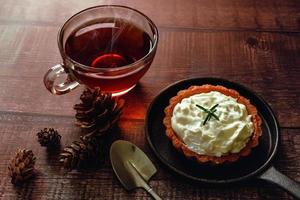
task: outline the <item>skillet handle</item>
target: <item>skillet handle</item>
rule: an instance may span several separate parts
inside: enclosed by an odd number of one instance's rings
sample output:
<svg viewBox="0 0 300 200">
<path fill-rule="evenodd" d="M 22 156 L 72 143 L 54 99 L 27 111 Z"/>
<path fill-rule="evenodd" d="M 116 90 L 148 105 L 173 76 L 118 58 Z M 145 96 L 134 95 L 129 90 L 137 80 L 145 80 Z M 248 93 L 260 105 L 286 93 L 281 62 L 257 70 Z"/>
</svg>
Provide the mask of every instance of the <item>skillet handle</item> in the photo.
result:
<svg viewBox="0 0 300 200">
<path fill-rule="evenodd" d="M 298 199 L 300 199 L 300 184 L 297 182 L 291 179 L 285 175 L 276 170 L 272 165 L 271 167 L 267 169 L 264 173 L 259 176 L 259 180 L 260 179 L 273 183 L 274 183 L 279 186 L 286 191 Z"/>
</svg>

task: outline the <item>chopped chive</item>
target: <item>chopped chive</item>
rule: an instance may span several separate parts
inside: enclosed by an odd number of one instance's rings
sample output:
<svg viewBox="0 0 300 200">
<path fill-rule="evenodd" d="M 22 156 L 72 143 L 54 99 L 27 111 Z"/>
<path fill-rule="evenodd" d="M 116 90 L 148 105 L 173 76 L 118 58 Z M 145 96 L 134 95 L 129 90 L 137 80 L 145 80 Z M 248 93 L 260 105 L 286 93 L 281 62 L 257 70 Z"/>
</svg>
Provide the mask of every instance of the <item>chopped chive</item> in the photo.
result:
<svg viewBox="0 0 300 200">
<path fill-rule="evenodd" d="M 208 114 L 205 119 L 203 123 L 204 126 L 208 120 L 209 120 L 211 115 Z"/>
<path fill-rule="evenodd" d="M 211 111 L 215 109 L 219 104 L 214 105 L 212 108 L 210 108 Z"/>
<path fill-rule="evenodd" d="M 202 110 L 206 113 L 207 113 L 207 115 L 203 123 L 204 126 L 208 120 L 209 121 L 211 118 L 212 117 L 213 117 L 218 120 L 220 119 L 218 117 L 215 113 L 217 109 L 215 108 L 220 104 L 217 104 L 210 108 L 209 110 L 201 106 L 196 104 L 196 106 Z"/>
<path fill-rule="evenodd" d="M 209 113 L 209 111 L 203 107 L 199 105 L 196 104 L 197 107 L 201 109 L 207 113 Z"/>
</svg>

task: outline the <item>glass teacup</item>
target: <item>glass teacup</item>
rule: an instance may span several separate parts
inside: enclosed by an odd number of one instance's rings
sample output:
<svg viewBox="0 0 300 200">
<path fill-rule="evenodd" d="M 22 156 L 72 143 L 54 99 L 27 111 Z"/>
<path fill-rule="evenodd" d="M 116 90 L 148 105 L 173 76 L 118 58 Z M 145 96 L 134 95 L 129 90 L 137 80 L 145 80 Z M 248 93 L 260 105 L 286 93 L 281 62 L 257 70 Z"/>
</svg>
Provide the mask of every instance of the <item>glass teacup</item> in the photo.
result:
<svg viewBox="0 0 300 200">
<path fill-rule="evenodd" d="M 115 5 L 106 5 L 102 6 L 98 6 L 86 9 L 74 15 L 63 25 L 58 34 L 58 46 L 64 63 L 53 66 L 44 76 L 44 83 L 46 87 L 51 93 L 59 95 L 67 93 L 74 89 L 81 84 L 83 84 L 90 88 L 100 87 L 101 91 L 110 92 L 115 96 L 124 94 L 133 88 L 150 67 L 156 52 L 158 40 L 158 30 L 154 23 L 144 14 L 134 9 L 128 7 Z M 66 80 L 62 83 L 56 83 L 57 78 L 63 74 L 67 74 Z"/>
</svg>

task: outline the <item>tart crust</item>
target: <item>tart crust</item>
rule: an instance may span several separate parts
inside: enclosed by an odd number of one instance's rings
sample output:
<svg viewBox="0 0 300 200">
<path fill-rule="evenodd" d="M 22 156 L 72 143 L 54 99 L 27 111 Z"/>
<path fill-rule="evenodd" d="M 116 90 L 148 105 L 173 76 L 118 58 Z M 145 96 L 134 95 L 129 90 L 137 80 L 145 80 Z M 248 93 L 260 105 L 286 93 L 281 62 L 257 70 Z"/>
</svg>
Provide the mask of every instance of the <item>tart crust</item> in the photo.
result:
<svg viewBox="0 0 300 200">
<path fill-rule="evenodd" d="M 200 163 L 206 163 L 221 164 L 225 162 L 234 162 L 238 160 L 242 156 L 246 156 L 250 154 L 252 149 L 257 146 L 259 142 L 259 138 L 262 134 L 261 123 L 261 119 L 258 114 L 256 107 L 251 104 L 250 101 L 242 96 L 236 91 L 232 89 L 229 89 L 223 86 L 205 84 L 207 85 L 196 86 L 192 86 L 185 90 L 182 90 L 177 93 L 177 96 L 175 96 L 170 99 L 169 104 L 165 109 L 165 117 L 163 123 L 166 128 L 166 135 L 171 141 L 173 145 L 176 149 L 184 154 L 187 158 L 196 160 Z M 173 114 L 173 110 L 176 105 L 181 102 L 181 100 L 190 96 L 201 93 L 207 93 L 212 91 L 217 91 L 225 95 L 230 96 L 237 99 L 237 102 L 245 105 L 249 115 L 251 115 L 251 119 L 253 124 L 254 131 L 253 131 L 252 135 L 244 148 L 238 153 L 230 153 L 219 157 L 206 155 L 201 155 L 189 149 L 181 139 L 177 135 L 172 128 L 171 123 L 171 118 Z"/>
</svg>

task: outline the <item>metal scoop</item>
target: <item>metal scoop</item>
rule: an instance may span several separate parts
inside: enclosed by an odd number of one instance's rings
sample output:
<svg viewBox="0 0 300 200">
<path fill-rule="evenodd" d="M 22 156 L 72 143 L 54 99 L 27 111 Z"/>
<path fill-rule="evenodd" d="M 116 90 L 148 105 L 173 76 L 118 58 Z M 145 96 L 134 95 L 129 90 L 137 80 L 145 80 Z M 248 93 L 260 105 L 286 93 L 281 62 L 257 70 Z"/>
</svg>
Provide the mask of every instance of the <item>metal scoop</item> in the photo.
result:
<svg viewBox="0 0 300 200">
<path fill-rule="evenodd" d="M 110 158 L 113 169 L 119 180 L 122 184 L 127 190 L 131 190 L 135 188 L 144 188 L 148 193 L 152 195 L 153 198 L 157 200 L 162 200 L 152 189 L 147 183 L 149 180 L 157 171 L 155 167 L 148 157 L 146 156 L 144 152 L 135 145 L 127 141 L 117 140 L 112 145 L 110 149 Z"/>
</svg>

